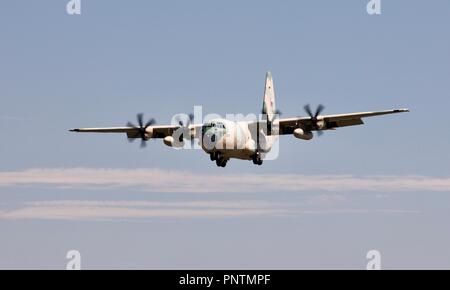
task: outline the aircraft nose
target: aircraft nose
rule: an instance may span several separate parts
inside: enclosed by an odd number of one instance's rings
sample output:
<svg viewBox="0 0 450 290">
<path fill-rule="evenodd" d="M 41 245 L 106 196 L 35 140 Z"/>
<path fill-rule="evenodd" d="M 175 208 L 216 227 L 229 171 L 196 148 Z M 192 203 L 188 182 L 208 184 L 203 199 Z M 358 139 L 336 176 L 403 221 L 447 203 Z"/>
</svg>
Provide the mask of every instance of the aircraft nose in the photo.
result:
<svg viewBox="0 0 450 290">
<path fill-rule="evenodd" d="M 220 138 L 215 132 L 207 132 L 204 137 L 203 140 L 203 147 L 206 148 L 211 149 L 215 148 L 216 145 Z"/>
</svg>

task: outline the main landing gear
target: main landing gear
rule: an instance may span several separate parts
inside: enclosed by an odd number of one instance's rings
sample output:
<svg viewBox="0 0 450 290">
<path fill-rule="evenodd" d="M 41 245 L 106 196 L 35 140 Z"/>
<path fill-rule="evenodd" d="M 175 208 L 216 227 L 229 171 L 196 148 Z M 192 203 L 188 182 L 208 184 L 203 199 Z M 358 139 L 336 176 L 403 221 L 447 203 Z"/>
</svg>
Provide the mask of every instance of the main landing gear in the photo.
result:
<svg viewBox="0 0 450 290">
<path fill-rule="evenodd" d="M 210 157 L 211 161 L 216 161 L 216 165 L 219 167 L 225 167 L 228 161 L 229 160 L 222 156 L 223 155 L 219 152 L 212 152 L 214 153 L 210 153 Z"/>
<path fill-rule="evenodd" d="M 219 152 L 213 152 L 211 153 L 210 154 L 210 159 L 211 161 L 215 161 L 217 166 L 220 167 L 225 167 L 229 159 L 225 157 Z M 263 161 L 259 152 L 258 152 L 252 156 L 252 158 L 253 164 L 258 165 L 262 165 L 263 163 Z"/>
<path fill-rule="evenodd" d="M 253 163 L 253 164 L 258 165 L 262 165 L 263 163 L 263 159 L 262 161 L 261 155 L 258 151 L 253 157 L 252 159 Z"/>
</svg>

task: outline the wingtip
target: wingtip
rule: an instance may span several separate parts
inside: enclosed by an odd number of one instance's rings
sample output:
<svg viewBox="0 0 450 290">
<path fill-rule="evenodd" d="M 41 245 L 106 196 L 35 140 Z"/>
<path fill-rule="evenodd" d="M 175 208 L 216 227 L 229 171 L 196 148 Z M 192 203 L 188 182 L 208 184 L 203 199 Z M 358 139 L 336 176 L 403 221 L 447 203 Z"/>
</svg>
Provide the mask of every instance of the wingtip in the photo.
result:
<svg viewBox="0 0 450 290">
<path fill-rule="evenodd" d="M 68 131 L 73 132 L 78 132 L 81 130 L 77 129 L 71 129 Z"/>
<path fill-rule="evenodd" d="M 409 112 L 411 111 L 407 108 L 402 108 L 404 109 L 397 109 L 393 111 L 395 112 Z"/>
</svg>

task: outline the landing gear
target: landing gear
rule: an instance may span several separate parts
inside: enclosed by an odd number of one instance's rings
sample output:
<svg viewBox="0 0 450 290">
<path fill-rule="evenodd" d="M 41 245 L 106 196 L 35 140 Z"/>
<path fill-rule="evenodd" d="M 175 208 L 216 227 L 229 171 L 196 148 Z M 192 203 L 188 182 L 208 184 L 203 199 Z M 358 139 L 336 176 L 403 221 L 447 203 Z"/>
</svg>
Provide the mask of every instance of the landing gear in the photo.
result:
<svg viewBox="0 0 450 290">
<path fill-rule="evenodd" d="M 223 158 L 219 159 L 216 160 L 216 165 L 219 167 L 225 167 L 227 163 L 228 160 Z"/>
<path fill-rule="evenodd" d="M 258 165 L 262 165 L 263 163 L 263 159 L 262 161 L 261 155 L 258 151 L 253 157 L 252 159 L 253 163 L 253 164 Z"/>
<path fill-rule="evenodd" d="M 225 167 L 228 161 L 229 160 L 222 156 L 223 155 L 219 152 L 212 152 L 214 153 L 210 153 L 210 157 L 211 161 L 216 161 L 216 165 L 219 167 Z"/>
<path fill-rule="evenodd" d="M 210 160 L 212 161 L 216 161 L 221 158 L 221 156 L 220 152 L 214 151 L 215 152 L 211 152 L 210 155 Z"/>
</svg>

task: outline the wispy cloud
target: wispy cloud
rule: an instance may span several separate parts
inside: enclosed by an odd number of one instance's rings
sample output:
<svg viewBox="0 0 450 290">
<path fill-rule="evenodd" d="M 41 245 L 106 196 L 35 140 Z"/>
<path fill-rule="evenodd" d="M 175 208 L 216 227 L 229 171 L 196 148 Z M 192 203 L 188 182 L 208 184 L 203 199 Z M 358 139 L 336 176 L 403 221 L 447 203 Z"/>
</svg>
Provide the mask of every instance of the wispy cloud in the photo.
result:
<svg viewBox="0 0 450 290">
<path fill-rule="evenodd" d="M 332 192 L 355 191 L 393 192 L 404 191 L 428 191 L 450 192 L 450 177 L 406 176 L 397 175 L 383 176 L 374 175 L 368 176 L 340 175 L 316 175 L 282 174 L 208 174 L 172 170 L 150 169 L 105 169 L 83 168 L 65 168 L 63 169 L 34 169 L 19 171 L 0 172 L 0 187 L 31 186 L 41 186 L 74 189 L 102 189 L 123 188 L 140 190 L 148 192 L 187 192 L 191 193 L 236 192 L 259 192 L 284 191 L 288 192 L 313 191 L 328 191 Z"/>
<path fill-rule="evenodd" d="M 122 200 L 108 201 L 92 200 L 88 201 L 76 200 L 60 200 L 58 201 L 50 201 L 28 202 L 15 209 L 0 211 L 0 220 L 21 220 L 25 219 L 42 220 L 87 220 L 92 221 L 125 220 L 160 219 L 212 218 L 261 217 L 281 217 L 316 214 L 366 214 L 375 213 L 402 214 L 417 213 L 416 211 L 392 209 L 307 209 L 298 204 L 286 203 L 275 203 L 264 201 L 180 201 L 126 201 Z"/>
<path fill-rule="evenodd" d="M 162 218 L 216 218 L 265 215 L 268 214 L 272 215 L 280 213 L 275 207 L 257 203 L 252 204 L 235 202 L 187 202 L 183 203 L 179 202 L 161 202 L 139 201 L 83 201 L 70 200 L 66 201 L 57 201 L 35 202 L 27 203 L 22 207 L 12 210 L 0 213 L 0 219 L 40 219 L 63 220 L 102 220 L 125 219 Z"/>
</svg>

